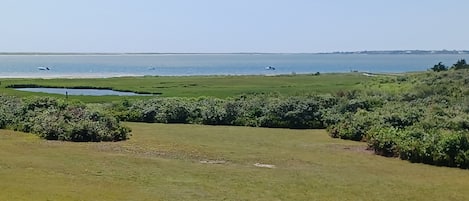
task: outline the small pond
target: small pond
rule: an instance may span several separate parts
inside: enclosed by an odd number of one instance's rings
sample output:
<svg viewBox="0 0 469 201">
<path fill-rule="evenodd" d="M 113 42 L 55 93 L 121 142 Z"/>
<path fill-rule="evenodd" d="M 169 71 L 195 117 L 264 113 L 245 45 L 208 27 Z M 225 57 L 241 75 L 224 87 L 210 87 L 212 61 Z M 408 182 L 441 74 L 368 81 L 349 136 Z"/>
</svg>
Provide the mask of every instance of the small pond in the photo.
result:
<svg viewBox="0 0 469 201">
<path fill-rule="evenodd" d="M 105 96 L 109 95 L 120 96 L 147 96 L 151 94 L 139 94 L 131 92 L 123 92 L 106 89 L 78 89 L 56 88 L 17 88 L 15 89 L 21 91 L 34 92 L 38 92 L 54 94 L 73 95 L 97 96 Z"/>
</svg>

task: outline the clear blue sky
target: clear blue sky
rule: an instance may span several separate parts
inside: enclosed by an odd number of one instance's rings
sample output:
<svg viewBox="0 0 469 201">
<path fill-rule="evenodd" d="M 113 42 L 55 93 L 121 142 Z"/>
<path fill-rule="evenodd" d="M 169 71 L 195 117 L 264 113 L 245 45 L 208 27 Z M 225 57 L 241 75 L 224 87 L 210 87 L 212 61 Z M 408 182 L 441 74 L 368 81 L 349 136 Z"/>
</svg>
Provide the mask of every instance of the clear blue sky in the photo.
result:
<svg viewBox="0 0 469 201">
<path fill-rule="evenodd" d="M 426 50 L 457 49 L 469 49 L 469 0 L 464 0 L 0 0 L 0 52 L 185 52 L 319 52 L 373 50 L 422 49 Z"/>
</svg>

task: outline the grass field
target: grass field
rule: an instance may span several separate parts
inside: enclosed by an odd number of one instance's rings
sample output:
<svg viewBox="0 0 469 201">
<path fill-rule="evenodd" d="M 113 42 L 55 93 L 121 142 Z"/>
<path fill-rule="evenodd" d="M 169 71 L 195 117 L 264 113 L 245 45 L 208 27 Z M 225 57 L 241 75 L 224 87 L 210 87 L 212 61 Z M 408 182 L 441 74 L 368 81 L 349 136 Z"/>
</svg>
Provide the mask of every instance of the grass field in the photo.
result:
<svg viewBox="0 0 469 201">
<path fill-rule="evenodd" d="M 371 154 L 363 143 L 332 139 L 322 130 L 296 130 L 214 126 L 125 123 L 133 129 L 133 137 L 128 141 L 113 143 L 73 143 L 41 140 L 33 135 L 4 130 L 0 130 L 0 200 L 166 200 L 330 200 L 469 200 L 469 175 L 467 170 L 431 166 L 411 163 L 393 158 L 387 158 Z M 275 165 L 275 168 L 255 167 L 255 163 Z"/>
<path fill-rule="evenodd" d="M 372 78 L 370 78 L 357 73 L 333 73 L 316 76 L 310 75 L 256 76 L 190 76 L 168 77 L 127 77 L 100 79 L 1 79 L 0 93 L 18 96 L 43 95 L 49 95 L 38 93 L 22 92 L 9 88 L 4 87 L 16 84 L 33 84 L 43 86 L 50 86 L 63 88 L 68 87 L 86 86 L 93 87 L 105 87 L 120 90 L 138 92 L 161 93 L 161 96 L 168 97 L 190 97 L 211 96 L 223 98 L 249 93 L 278 93 L 286 95 L 334 93 L 341 90 L 347 90 L 361 87 L 361 83 Z M 86 102 L 107 102 L 115 100 L 120 100 L 124 97 L 112 96 L 91 97 L 89 96 L 75 96 L 71 99 L 77 99 Z M 148 97 L 125 97 L 128 98 L 150 98 Z M 49 96 L 62 97 L 65 95 L 50 95 Z"/>
</svg>

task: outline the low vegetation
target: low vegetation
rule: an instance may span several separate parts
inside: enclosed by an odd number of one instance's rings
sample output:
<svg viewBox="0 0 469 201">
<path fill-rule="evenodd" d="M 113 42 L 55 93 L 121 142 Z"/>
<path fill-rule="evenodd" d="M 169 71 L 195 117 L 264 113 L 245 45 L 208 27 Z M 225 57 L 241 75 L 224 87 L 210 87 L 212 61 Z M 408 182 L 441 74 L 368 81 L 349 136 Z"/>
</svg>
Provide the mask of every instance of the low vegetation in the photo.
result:
<svg viewBox="0 0 469 201">
<path fill-rule="evenodd" d="M 0 164 L 0 200 L 339 200 L 444 200 L 469 200 L 467 171 L 469 163 L 469 66 L 463 58 L 449 68 L 440 62 L 427 72 L 399 74 L 340 74 L 264 76 L 154 77 L 95 79 L 7 79 L 1 81 L 0 94 Z M 47 95 L 15 91 L 13 86 L 79 87 L 94 83 L 94 87 L 144 93 L 161 93 L 161 96 L 129 97 L 108 96 L 102 97 Z M 66 141 L 100 143 L 74 143 Z"/>
<path fill-rule="evenodd" d="M 363 83 L 363 90 L 354 90 L 338 91 L 333 96 L 323 95 L 283 96 L 279 94 L 250 94 L 228 99 L 220 99 L 211 97 L 191 98 L 159 98 L 147 100 L 131 101 L 123 101 L 107 106 L 114 115 L 125 121 L 168 123 L 191 123 L 213 125 L 228 125 L 279 128 L 327 128 L 332 137 L 367 142 L 370 149 L 383 156 L 396 157 L 413 162 L 420 162 L 434 165 L 464 168 L 469 168 L 469 111 L 467 94 L 469 94 L 469 71 L 453 68 L 449 71 L 391 76 L 376 76 L 372 82 Z"/>
<path fill-rule="evenodd" d="M 330 74 L 318 76 L 313 75 L 277 76 L 218 76 L 184 77 L 153 77 L 94 79 L 7 79 L 2 81 L 2 90 L 6 95 L 1 96 L 5 103 L 1 108 L 0 128 L 7 128 L 20 131 L 34 133 L 46 139 L 53 140 L 80 141 L 118 141 L 127 139 L 129 135 L 129 130 L 119 124 L 119 120 L 143 122 L 178 123 L 194 123 L 214 125 L 234 125 L 301 128 L 322 128 L 318 114 L 307 114 L 319 107 L 323 107 L 322 99 L 327 102 L 327 98 L 304 99 L 296 96 L 285 100 L 285 95 L 338 90 L 342 86 L 354 87 L 359 84 L 358 80 L 363 77 L 356 74 Z M 22 86 L 83 88 L 93 82 L 94 88 L 116 89 L 122 91 L 130 91 L 136 87 L 141 87 L 139 93 L 159 93 L 158 91 L 165 91 L 162 97 L 168 93 L 180 92 L 174 96 L 183 96 L 179 98 L 163 98 L 139 97 L 127 98 L 116 96 L 97 97 L 81 96 L 70 96 L 43 94 L 39 97 L 31 97 L 32 93 L 15 91 L 14 87 Z M 93 102 L 99 99 L 100 101 L 119 100 L 110 106 L 89 104 L 85 105 L 80 101 Z M 260 96 L 248 95 L 260 91 L 264 93 L 275 92 L 278 97 L 264 95 Z M 243 93 L 248 94 L 235 99 L 229 98 L 216 98 L 226 96 L 226 94 L 238 94 Z M 296 112 L 309 115 L 300 122 L 290 118 L 297 116 Z M 328 84 L 331 78 L 342 81 Z M 11 97 L 7 94 L 26 97 L 22 99 Z M 294 111 L 282 114 L 291 107 L 295 107 Z M 202 93 L 215 96 L 200 97 Z M 239 83 L 234 88 L 232 82 Z M 188 97 L 196 96 L 199 98 L 185 98 Z"/>
<path fill-rule="evenodd" d="M 48 98 L 36 100 L 8 101 L 2 110 L 7 113 L 0 121 L 0 126 L 11 128 L 16 130 L 35 133 L 46 139 L 80 141 L 118 141 L 127 139 L 129 130 L 119 124 L 119 121 L 158 123 L 184 123 L 214 125 L 227 125 L 278 128 L 309 129 L 327 129 L 332 137 L 366 142 L 369 148 L 377 154 L 390 157 L 396 157 L 414 162 L 469 169 L 469 92 L 469 71 L 466 67 L 465 60 L 460 60 L 447 70 L 441 63 L 434 66 L 434 72 L 407 74 L 361 76 L 366 82 L 357 83 L 352 87 L 326 94 L 301 93 L 308 85 L 305 80 L 326 76 L 300 75 L 298 83 L 291 85 L 302 86 L 295 90 L 275 92 L 276 88 L 263 93 L 256 93 L 254 89 L 243 94 L 229 97 L 202 96 L 194 97 L 162 97 L 139 99 L 121 99 L 112 103 L 86 106 L 82 104 L 64 104 L 65 101 Z M 263 88 L 267 88 L 264 80 L 286 81 L 297 76 L 280 76 L 275 78 L 267 77 L 262 81 L 255 81 Z M 249 85 L 245 83 L 233 90 L 246 90 Z M 243 79 L 242 75 L 228 79 Z M 352 73 L 350 78 L 355 79 L 356 73 Z M 198 83 L 208 82 L 200 79 Z"/>
<path fill-rule="evenodd" d="M 389 85 L 398 87 L 396 83 L 401 82 L 403 86 L 410 85 L 411 87 L 398 93 L 388 93 L 369 91 L 358 93 L 339 101 L 339 103 L 326 119 L 330 135 L 334 137 L 359 141 L 366 141 L 371 149 L 380 155 L 396 157 L 413 162 L 418 162 L 435 165 L 465 168 L 469 168 L 469 100 L 467 96 L 469 92 L 468 70 L 452 70 L 433 73 L 424 73 L 410 76 L 400 81 L 390 78 L 378 78 L 374 85 Z M 369 86 L 374 90 L 377 86 Z"/>
<path fill-rule="evenodd" d="M 323 120 L 323 111 L 331 107 L 336 104 L 336 99 L 331 96 L 293 96 L 269 95 L 261 94 L 259 95 L 248 95 L 227 99 L 222 99 L 210 97 L 190 98 L 157 98 L 148 100 L 130 101 L 119 102 L 111 105 L 107 105 L 108 110 L 112 111 L 113 115 L 124 121 L 155 123 L 190 123 L 210 125 L 223 125 L 246 126 L 280 128 L 294 128 L 298 129 L 313 128 L 325 128 Z"/>
<path fill-rule="evenodd" d="M 127 127 L 120 125 L 118 119 L 106 113 L 95 110 L 80 103 L 69 103 L 61 99 L 45 97 L 35 97 L 22 99 L 4 96 L 0 96 L 0 100 L 3 104 L 0 107 L 0 128 L 8 128 L 19 131 L 33 133 L 45 139 L 52 140 L 58 140 L 82 142 L 93 141 L 93 142 L 106 141 L 118 141 L 127 139 L 130 131 Z"/>
<path fill-rule="evenodd" d="M 412 200 L 416 201 L 439 200 L 448 200 L 461 201 L 469 200 L 469 175 L 466 170 L 430 166 L 376 156 L 366 149 L 365 143 L 330 138 L 324 130 L 273 129 L 261 128 L 167 124 L 125 123 L 135 133 L 129 140 L 117 142 L 85 143 L 77 143 L 42 140 L 36 136 L 0 129 L 0 200 L 98 200 L 102 201 L 163 200 L 256 200 L 260 201 L 283 200 L 321 200 L 325 201 L 348 200 L 378 201 L 383 200 Z M 254 164 L 274 165 L 274 168 L 258 167 Z"/>
<path fill-rule="evenodd" d="M 51 87 L 64 88 L 82 88 L 111 89 L 119 91 L 125 91 L 150 94 L 159 94 L 158 97 L 185 97 L 196 98 L 204 96 L 208 97 L 225 98 L 236 97 L 244 94 L 275 93 L 281 94 L 285 96 L 296 96 L 304 94 L 332 94 L 338 91 L 358 89 L 362 82 L 371 79 L 358 73 L 330 73 L 332 74 L 308 75 L 291 75 L 269 76 L 258 75 L 246 76 L 171 76 L 162 77 L 156 76 L 132 77 L 127 77 L 92 79 L 1 79 L 0 94 L 21 97 L 28 97 L 33 95 L 46 96 L 60 98 L 65 98 L 65 94 L 61 95 L 57 95 L 19 91 L 10 87 L 19 86 Z M 154 97 L 150 96 L 132 97 L 108 96 L 92 97 L 94 96 L 69 96 L 69 100 L 78 100 L 87 103 L 105 103 L 127 99 L 150 99 Z"/>
<path fill-rule="evenodd" d="M 465 69 L 469 69 L 469 64 L 467 64 L 465 59 L 461 59 L 459 60 L 449 68 L 446 66 L 441 62 L 440 62 L 432 67 L 431 70 L 436 71 L 434 72 L 446 71 L 450 69 L 457 70 Z"/>
<path fill-rule="evenodd" d="M 213 125 L 228 125 L 279 128 L 327 128 L 332 137 L 367 142 L 371 150 L 380 155 L 391 157 L 397 157 L 409 161 L 449 167 L 469 168 L 469 99 L 465 97 L 469 92 L 469 70 L 452 68 L 450 71 L 390 76 L 376 76 L 373 81 L 365 83 L 362 90 L 354 90 L 340 91 L 331 96 L 320 96 L 316 95 L 304 96 L 284 96 L 277 94 L 271 94 L 245 95 L 229 99 L 220 99 L 211 97 L 193 98 L 160 98 L 136 101 L 124 101 L 108 106 L 115 116 L 126 121 L 169 123 L 191 123 Z"/>
</svg>

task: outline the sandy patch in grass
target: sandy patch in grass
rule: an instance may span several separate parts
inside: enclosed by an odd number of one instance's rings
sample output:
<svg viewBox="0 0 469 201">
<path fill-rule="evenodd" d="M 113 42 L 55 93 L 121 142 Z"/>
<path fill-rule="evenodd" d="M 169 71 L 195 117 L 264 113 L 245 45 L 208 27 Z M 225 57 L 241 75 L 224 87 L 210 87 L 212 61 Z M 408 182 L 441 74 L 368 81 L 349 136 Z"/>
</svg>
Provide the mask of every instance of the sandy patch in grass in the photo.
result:
<svg viewBox="0 0 469 201">
<path fill-rule="evenodd" d="M 271 169 L 276 168 L 276 166 L 271 164 L 267 164 L 255 163 L 254 165 L 255 167 L 266 168 L 270 168 Z"/>
</svg>

